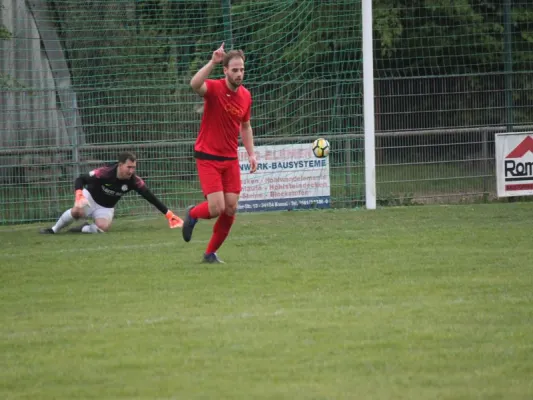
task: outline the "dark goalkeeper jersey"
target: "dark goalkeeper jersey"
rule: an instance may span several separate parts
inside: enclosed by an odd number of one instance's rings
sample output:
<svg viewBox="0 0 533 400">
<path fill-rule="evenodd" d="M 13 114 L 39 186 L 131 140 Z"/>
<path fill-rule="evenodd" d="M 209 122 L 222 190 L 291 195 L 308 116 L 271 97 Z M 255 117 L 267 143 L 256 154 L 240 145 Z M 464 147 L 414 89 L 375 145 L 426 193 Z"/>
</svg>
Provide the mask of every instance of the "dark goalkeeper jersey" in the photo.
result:
<svg viewBox="0 0 533 400">
<path fill-rule="evenodd" d="M 91 171 L 89 174 L 84 174 L 77 178 L 75 182 L 75 190 L 86 188 L 89 192 L 96 203 L 103 207 L 110 208 L 114 208 L 118 201 L 129 191 L 134 190 L 160 210 L 164 214 L 168 211 L 167 207 L 160 202 L 150 191 L 143 180 L 134 173 L 130 179 L 125 180 L 117 178 L 117 172 L 118 164 L 113 164 L 115 165 L 102 167 Z"/>
</svg>

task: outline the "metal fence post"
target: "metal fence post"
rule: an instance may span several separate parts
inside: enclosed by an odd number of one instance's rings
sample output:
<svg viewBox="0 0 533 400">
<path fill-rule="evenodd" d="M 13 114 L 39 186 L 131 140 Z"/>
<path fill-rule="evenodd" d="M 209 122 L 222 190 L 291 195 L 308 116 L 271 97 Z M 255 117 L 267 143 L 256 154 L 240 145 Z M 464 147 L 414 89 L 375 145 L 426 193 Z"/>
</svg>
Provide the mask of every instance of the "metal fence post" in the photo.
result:
<svg viewBox="0 0 533 400">
<path fill-rule="evenodd" d="M 348 207 L 352 207 L 354 200 L 353 195 L 354 191 L 352 188 L 352 184 L 351 173 L 352 169 L 351 152 L 351 140 L 349 137 L 345 139 L 345 165 L 346 170 L 345 177 L 346 193 L 347 197 L 346 202 Z"/>
<path fill-rule="evenodd" d="M 488 142 L 488 133 L 486 129 L 480 128 L 482 135 L 482 148 L 483 170 L 483 202 L 486 203 L 488 202 L 489 194 L 489 190 L 488 186 L 489 184 L 488 180 L 489 168 L 488 157 L 489 159 Z"/>
<path fill-rule="evenodd" d="M 513 84 L 512 80 L 513 76 L 512 43 L 512 32 L 511 9 L 511 0 L 504 0 L 504 68 L 505 92 L 506 128 L 507 132 L 513 131 Z"/>
<path fill-rule="evenodd" d="M 221 0 L 222 4 L 223 21 L 224 27 L 224 32 L 225 48 L 233 49 L 232 27 L 231 8 L 231 0 Z"/>
<path fill-rule="evenodd" d="M 80 168 L 79 147 L 79 143 L 77 121 L 75 117 L 72 123 L 73 131 L 72 138 L 72 152 L 74 179 L 76 179 L 80 174 Z M 72 113 L 73 117 L 77 115 L 77 106 L 76 95 L 75 91 L 71 91 L 72 97 L 72 106 L 74 113 Z"/>
</svg>

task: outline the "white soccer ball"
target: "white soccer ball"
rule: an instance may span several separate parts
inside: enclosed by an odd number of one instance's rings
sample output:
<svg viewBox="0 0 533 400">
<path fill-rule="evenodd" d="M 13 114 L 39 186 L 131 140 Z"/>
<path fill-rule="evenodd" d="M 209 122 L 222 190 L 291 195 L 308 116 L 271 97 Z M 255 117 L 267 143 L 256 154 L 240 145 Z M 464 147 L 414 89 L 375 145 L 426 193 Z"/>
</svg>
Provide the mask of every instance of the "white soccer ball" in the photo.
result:
<svg viewBox="0 0 533 400">
<path fill-rule="evenodd" d="M 312 150 L 314 154 L 317 158 L 324 158 L 328 156 L 330 151 L 330 145 L 328 141 L 326 139 L 322 138 L 318 138 L 313 142 L 312 146 Z"/>
</svg>

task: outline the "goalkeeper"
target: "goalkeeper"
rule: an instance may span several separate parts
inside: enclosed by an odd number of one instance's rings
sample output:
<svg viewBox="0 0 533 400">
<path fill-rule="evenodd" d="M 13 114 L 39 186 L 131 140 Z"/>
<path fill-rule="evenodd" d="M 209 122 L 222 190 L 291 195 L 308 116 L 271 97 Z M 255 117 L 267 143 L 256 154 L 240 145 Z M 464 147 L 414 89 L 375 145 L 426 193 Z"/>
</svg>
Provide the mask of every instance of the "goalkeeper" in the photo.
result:
<svg viewBox="0 0 533 400">
<path fill-rule="evenodd" d="M 144 181 L 135 174 L 136 164 L 136 156 L 129 152 L 124 152 L 119 155 L 117 164 L 96 169 L 87 174 L 82 174 L 75 181 L 76 200 L 73 208 L 65 211 L 53 227 L 41 229 L 40 234 L 54 234 L 69 225 L 75 220 L 82 218 L 92 218 L 95 223 L 88 223 L 71 229 L 70 232 L 95 233 L 107 232 L 111 225 L 114 214 L 114 207 L 127 192 L 134 190 L 164 214 L 168 221 L 170 228 L 183 227 L 183 221 L 165 206 L 147 187 Z"/>
</svg>

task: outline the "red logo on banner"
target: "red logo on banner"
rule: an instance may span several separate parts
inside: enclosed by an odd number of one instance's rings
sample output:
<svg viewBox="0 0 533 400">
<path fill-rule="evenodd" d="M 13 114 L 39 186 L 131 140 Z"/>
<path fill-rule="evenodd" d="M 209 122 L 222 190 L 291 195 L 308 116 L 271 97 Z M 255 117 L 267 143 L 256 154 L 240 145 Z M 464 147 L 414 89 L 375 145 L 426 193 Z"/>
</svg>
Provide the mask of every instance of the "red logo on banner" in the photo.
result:
<svg viewBox="0 0 533 400">
<path fill-rule="evenodd" d="M 528 151 L 533 153 L 533 139 L 531 136 L 527 136 L 517 147 L 508 154 L 506 158 L 520 158 L 524 156 Z"/>
</svg>

